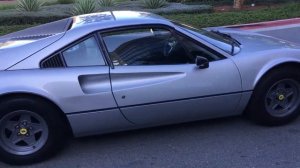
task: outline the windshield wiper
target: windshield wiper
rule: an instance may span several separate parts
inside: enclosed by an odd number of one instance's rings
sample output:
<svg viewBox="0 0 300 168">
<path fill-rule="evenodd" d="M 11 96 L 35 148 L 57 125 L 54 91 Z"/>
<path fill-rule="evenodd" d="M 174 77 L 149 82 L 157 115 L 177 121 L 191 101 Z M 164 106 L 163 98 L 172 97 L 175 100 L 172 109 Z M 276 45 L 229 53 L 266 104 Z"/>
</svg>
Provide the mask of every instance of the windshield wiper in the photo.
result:
<svg viewBox="0 0 300 168">
<path fill-rule="evenodd" d="M 240 46 L 241 44 L 241 43 L 230 35 L 229 34 L 223 33 L 217 30 L 212 30 L 210 31 L 221 36 L 229 40 L 231 43 L 232 48 L 231 53 L 233 55 L 235 51 L 234 48 L 235 50 L 235 45 Z"/>
</svg>

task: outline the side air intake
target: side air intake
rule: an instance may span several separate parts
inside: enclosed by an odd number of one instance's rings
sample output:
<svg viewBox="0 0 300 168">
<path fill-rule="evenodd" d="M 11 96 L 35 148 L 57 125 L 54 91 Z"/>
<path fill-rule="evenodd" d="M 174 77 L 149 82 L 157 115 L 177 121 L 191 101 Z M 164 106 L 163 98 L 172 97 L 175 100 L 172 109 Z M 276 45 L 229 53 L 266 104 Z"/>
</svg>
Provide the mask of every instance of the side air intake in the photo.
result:
<svg viewBox="0 0 300 168">
<path fill-rule="evenodd" d="M 44 68 L 51 68 L 64 67 L 64 65 L 63 61 L 60 56 L 60 54 L 56 54 L 58 55 L 55 55 L 43 61 L 42 60 L 41 67 Z"/>
</svg>

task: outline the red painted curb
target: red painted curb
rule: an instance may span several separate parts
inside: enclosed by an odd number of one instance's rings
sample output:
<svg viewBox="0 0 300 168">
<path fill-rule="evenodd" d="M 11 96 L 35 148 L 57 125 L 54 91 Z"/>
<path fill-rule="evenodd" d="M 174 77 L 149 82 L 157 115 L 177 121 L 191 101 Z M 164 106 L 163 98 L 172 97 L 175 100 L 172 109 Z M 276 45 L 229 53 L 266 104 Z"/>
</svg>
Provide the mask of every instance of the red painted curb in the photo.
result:
<svg viewBox="0 0 300 168">
<path fill-rule="evenodd" d="M 294 24 L 300 24 L 300 18 L 292 18 L 294 19 L 279 20 L 275 21 L 263 22 L 251 24 L 239 25 L 228 26 L 228 28 L 236 28 L 244 30 L 249 30 L 256 29 L 267 28 L 271 27 L 284 26 Z"/>
</svg>

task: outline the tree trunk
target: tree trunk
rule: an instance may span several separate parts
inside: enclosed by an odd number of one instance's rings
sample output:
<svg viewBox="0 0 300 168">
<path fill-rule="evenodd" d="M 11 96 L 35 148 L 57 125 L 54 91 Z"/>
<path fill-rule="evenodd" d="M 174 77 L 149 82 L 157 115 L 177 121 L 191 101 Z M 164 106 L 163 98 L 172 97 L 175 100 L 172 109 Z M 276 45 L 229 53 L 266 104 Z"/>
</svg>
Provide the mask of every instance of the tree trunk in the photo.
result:
<svg viewBox="0 0 300 168">
<path fill-rule="evenodd" d="M 241 9 L 243 5 L 245 0 L 234 0 L 234 4 L 233 8 L 236 9 Z"/>
</svg>

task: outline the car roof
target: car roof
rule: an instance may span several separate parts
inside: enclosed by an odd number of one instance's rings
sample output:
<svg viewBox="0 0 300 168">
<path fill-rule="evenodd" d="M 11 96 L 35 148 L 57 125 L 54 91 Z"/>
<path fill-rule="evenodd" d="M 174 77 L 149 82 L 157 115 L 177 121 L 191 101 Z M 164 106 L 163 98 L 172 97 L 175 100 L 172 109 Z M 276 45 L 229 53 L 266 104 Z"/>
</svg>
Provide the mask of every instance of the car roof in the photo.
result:
<svg viewBox="0 0 300 168">
<path fill-rule="evenodd" d="M 19 31 L 8 34 L 0 37 L 0 43 L 10 40 L 37 40 L 45 38 L 59 33 L 63 33 L 69 30 L 79 29 L 83 28 L 88 30 L 91 25 L 96 25 L 98 29 L 118 26 L 121 25 L 135 25 L 139 23 L 143 23 L 147 22 L 151 23 L 168 22 L 168 20 L 158 15 L 146 12 L 132 11 L 106 11 L 108 12 L 103 12 L 81 15 L 80 15 L 49 23 L 29 28 Z"/>
<path fill-rule="evenodd" d="M 73 22 L 71 27 L 70 25 L 70 30 L 82 27 L 87 27 L 96 24 L 101 27 L 97 27 L 99 28 L 116 27 L 116 26 L 133 25 L 145 23 L 150 22 L 148 23 L 153 23 L 170 22 L 170 21 L 158 15 L 146 12 L 136 11 L 109 11 L 105 12 L 95 13 L 90 14 L 75 16 L 73 18 Z"/>
</svg>

